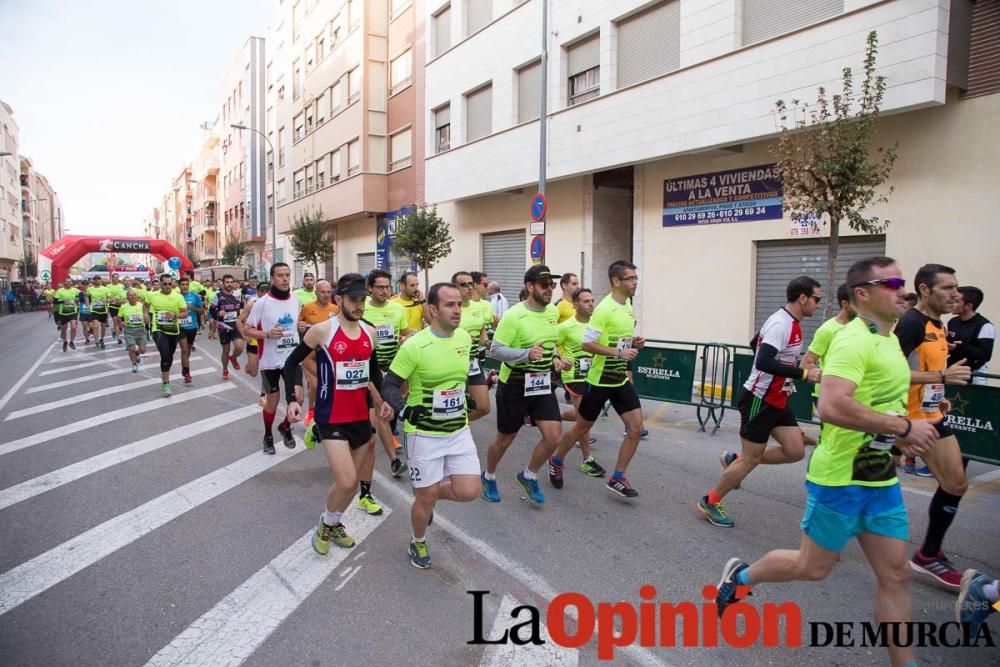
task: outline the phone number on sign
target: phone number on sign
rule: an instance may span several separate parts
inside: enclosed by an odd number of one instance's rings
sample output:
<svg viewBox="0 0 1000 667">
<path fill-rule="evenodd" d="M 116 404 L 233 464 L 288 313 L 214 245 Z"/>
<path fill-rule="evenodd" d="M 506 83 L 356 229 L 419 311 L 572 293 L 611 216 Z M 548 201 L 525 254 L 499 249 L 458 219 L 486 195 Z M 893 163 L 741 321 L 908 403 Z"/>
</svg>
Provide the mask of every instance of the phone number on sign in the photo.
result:
<svg viewBox="0 0 1000 667">
<path fill-rule="evenodd" d="M 678 213 L 673 216 L 676 221 L 720 220 L 745 216 L 764 215 L 768 210 L 764 207 L 751 207 L 749 208 L 739 208 L 717 211 L 712 211 L 693 213 Z"/>
</svg>

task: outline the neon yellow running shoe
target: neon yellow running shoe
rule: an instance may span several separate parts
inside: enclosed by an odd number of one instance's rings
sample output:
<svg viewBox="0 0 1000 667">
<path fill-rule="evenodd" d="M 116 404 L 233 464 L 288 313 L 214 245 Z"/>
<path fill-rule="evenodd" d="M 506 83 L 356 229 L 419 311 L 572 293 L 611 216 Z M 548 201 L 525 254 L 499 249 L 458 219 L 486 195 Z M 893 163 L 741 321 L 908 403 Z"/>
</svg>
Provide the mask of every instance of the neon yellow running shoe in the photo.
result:
<svg viewBox="0 0 1000 667">
<path fill-rule="evenodd" d="M 367 495 L 363 496 L 360 496 L 356 506 L 370 515 L 380 515 L 383 513 L 383 509 L 374 499 L 371 495 Z"/>
<path fill-rule="evenodd" d="M 307 427 L 305 432 L 304 439 L 304 444 L 307 449 L 312 449 L 316 447 L 317 439 L 315 429 L 315 421 Z"/>
</svg>

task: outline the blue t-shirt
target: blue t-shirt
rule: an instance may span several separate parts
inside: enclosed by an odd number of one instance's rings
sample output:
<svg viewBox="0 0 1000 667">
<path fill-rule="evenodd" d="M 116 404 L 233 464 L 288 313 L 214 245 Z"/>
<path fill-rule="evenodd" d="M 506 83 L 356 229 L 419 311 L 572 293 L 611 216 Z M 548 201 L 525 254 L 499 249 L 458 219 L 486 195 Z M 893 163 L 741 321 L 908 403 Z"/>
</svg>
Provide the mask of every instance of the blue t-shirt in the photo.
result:
<svg viewBox="0 0 1000 667">
<path fill-rule="evenodd" d="M 184 297 L 188 307 L 188 316 L 180 320 L 180 328 L 186 330 L 198 329 L 199 324 L 199 316 L 192 308 L 203 308 L 203 301 L 199 295 L 189 291 Z"/>
</svg>

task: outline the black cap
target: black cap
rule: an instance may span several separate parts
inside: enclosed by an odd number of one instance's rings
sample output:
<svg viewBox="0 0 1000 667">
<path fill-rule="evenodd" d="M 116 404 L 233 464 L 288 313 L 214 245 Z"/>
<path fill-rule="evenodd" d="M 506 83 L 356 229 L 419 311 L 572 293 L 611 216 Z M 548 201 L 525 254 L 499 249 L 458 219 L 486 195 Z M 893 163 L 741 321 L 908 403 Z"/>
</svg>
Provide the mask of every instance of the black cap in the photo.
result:
<svg viewBox="0 0 1000 667">
<path fill-rule="evenodd" d="M 313 273 L 311 272 L 304 272 L 303 277 L 303 279 L 307 277 L 315 277 Z"/>
<path fill-rule="evenodd" d="M 263 293 L 269 291 L 271 285 L 267 282 L 262 281 L 257 283 L 256 287 L 256 291 Z"/>
<path fill-rule="evenodd" d="M 524 282 L 532 282 L 546 278 L 560 278 L 560 274 L 552 273 L 546 265 L 539 264 L 530 267 L 524 276 Z"/>
<path fill-rule="evenodd" d="M 348 296 L 358 298 L 368 296 L 368 290 L 364 278 L 361 274 L 355 273 L 349 273 L 340 277 L 337 282 L 336 294 L 343 296 Z"/>
</svg>

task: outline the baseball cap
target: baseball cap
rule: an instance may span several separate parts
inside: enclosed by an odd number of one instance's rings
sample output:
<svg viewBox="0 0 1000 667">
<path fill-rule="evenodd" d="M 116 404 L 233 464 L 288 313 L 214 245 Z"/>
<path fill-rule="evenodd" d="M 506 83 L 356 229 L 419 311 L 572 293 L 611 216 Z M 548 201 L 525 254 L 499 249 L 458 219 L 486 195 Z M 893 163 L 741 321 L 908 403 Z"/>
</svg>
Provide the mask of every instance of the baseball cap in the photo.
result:
<svg viewBox="0 0 1000 667">
<path fill-rule="evenodd" d="M 262 281 L 257 283 L 256 287 L 256 291 L 260 293 L 267 292 L 270 288 L 270 283 Z"/>
<path fill-rule="evenodd" d="M 561 274 L 554 273 L 545 265 L 534 265 L 528 269 L 524 276 L 524 282 L 532 282 L 546 278 L 560 278 Z"/>
<path fill-rule="evenodd" d="M 336 290 L 336 294 L 343 296 L 348 296 L 358 298 L 363 297 L 368 295 L 368 290 L 363 276 L 358 273 L 348 273 L 340 277 L 337 282 Z"/>
</svg>

